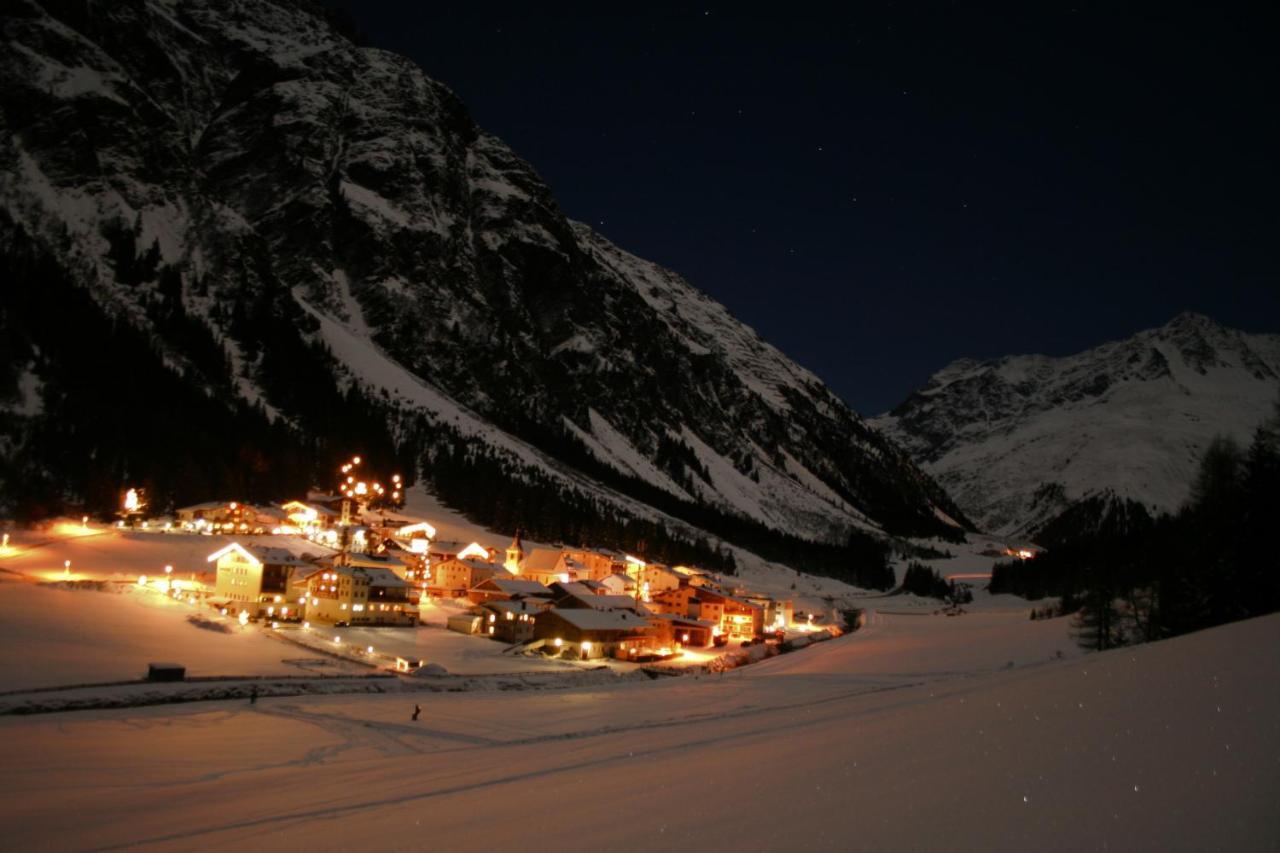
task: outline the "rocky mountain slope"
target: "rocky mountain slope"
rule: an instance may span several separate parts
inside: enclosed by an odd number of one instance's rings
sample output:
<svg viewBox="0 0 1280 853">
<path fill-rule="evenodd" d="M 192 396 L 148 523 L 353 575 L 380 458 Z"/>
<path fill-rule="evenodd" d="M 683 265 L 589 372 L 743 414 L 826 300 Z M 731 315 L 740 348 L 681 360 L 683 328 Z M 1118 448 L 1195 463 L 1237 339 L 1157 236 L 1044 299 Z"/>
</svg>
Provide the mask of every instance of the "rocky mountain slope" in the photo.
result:
<svg viewBox="0 0 1280 853">
<path fill-rule="evenodd" d="M 359 431 L 335 434 L 336 412 L 358 407 L 417 472 L 481 458 L 510 472 L 599 496 L 635 515 L 657 504 L 740 518 L 812 539 L 841 543 L 851 531 L 946 532 L 943 517 L 964 518 L 939 487 L 823 385 L 675 274 L 630 255 L 560 211 L 549 187 L 507 146 L 475 125 L 456 96 L 401 56 L 356 44 L 330 25 L 321 7 L 298 0 L 243 2 L 135 0 L 110 4 L 17 0 L 4 20 L 0 93 L 5 138 L 0 143 L 0 241 L 25 274 L 54 267 L 92 298 L 80 313 L 139 336 L 166 371 L 246 419 L 274 447 L 296 434 L 318 469 L 360 439 Z M 40 453 L 34 435 L 74 407 L 63 386 L 73 366 L 55 363 L 61 340 L 16 333 L 9 375 L 1 377 L 9 449 Z M 164 437 L 125 452 L 87 427 L 76 433 L 121 472 L 169 473 L 144 459 Z M 26 296 L 5 306 L 11 330 L 47 321 L 50 310 Z M 164 481 L 173 500 L 195 497 L 186 481 Z"/>
<path fill-rule="evenodd" d="M 1200 314 L 1181 314 L 1166 325 L 1068 357 L 1012 356 L 990 361 L 959 360 L 935 374 L 924 388 L 872 423 L 907 448 L 924 469 L 934 475 L 982 529 L 1029 536 L 1072 507 L 1088 502 L 1092 515 L 1131 500 L 1153 511 L 1174 511 L 1185 501 L 1200 457 L 1215 435 L 1229 435 L 1246 447 L 1255 429 L 1271 414 L 1280 395 L 1280 335 L 1253 335 L 1221 327 Z"/>
</svg>

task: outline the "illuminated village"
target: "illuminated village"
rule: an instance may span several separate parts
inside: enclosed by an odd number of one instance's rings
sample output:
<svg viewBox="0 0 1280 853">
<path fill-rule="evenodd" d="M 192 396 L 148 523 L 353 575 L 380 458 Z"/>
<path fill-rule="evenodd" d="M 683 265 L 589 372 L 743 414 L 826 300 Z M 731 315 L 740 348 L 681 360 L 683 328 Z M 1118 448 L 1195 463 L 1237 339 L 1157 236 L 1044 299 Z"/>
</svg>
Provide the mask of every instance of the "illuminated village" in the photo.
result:
<svg viewBox="0 0 1280 853">
<path fill-rule="evenodd" d="M 695 566 L 664 564 L 601 548 L 527 545 L 517 530 L 506 549 L 442 538 L 430 520 L 410 517 L 400 511 L 402 482 L 396 474 L 388 487 L 360 476 L 360 456 L 341 466 L 340 489 L 270 505 L 215 500 L 176 509 L 171 516 L 151 517 L 138 489 L 126 489 L 115 528 L 134 536 L 206 536 L 212 544 L 200 567 L 167 565 L 135 579 L 137 588 L 164 595 L 230 625 L 250 626 L 375 667 L 411 672 L 431 662 L 415 654 L 402 632 L 391 631 L 375 644 L 344 642 L 335 628 L 444 628 L 494 645 L 494 653 L 602 663 L 732 666 L 841 634 L 827 614 L 808 615 L 797 623 L 791 601 L 750 590 Z M 74 577 L 69 561 L 62 574 Z M 748 656 L 742 648 L 759 646 Z"/>
</svg>

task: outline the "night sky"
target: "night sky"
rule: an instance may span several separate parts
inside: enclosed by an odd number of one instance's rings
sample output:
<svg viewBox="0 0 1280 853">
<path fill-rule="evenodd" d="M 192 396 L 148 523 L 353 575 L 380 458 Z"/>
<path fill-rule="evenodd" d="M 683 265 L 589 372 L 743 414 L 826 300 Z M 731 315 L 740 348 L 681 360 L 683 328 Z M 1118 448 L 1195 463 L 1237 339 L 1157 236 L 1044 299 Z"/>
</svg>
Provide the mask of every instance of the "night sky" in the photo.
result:
<svg viewBox="0 0 1280 853">
<path fill-rule="evenodd" d="M 733 7 L 629 4 L 627 10 L 564 10 L 556 4 L 362 2 L 346 6 L 370 43 L 407 55 L 461 96 L 480 125 L 504 139 L 549 182 L 567 215 L 590 223 L 622 248 L 670 267 L 721 302 L 867 415 L 888 409 L 952 359 L 1033 352 L 1063 355 L 1167 322 L 1178 311 L 1195 310 L 1243 330 L 1280 332 L 1279 63 L 1274 22 L 1257 12 L 1160 7 L 1156 18 L 1102 4 L 1012 4 L 1002 12 L 966 5 L 862 4 L 844 13 L 814 13 L 773 3 L 767 15 Z"/>
</svg>

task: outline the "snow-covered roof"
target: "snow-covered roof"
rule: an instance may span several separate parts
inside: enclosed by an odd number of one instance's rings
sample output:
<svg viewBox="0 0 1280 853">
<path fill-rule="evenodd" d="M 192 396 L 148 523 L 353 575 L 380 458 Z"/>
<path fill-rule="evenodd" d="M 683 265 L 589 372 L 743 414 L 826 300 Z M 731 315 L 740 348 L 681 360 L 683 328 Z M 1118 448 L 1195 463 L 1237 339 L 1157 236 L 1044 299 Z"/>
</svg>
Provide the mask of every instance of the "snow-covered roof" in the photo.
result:
<svg viewBox="0 0 1280 853">
<path fill-rule="evenodd" d="M 486 602 L 479 605 L 487 610 L 498 612 L 509 612 L 519 614 L 535 614 L 542 611 L 545 606 L 545 600 L 516 599 L 518 600 L 498 600 Z"/>
<path fill-rule="evenodd" d="M 521 566 L 521 570 L 544 573 L 555 570 L 562 554 L 559 550 L 546 548 L 538 548 L 526 554 Z"/>
<path fill-rule="evenodd" d="M 437 532 L 435 527 L 428 522 L 423 521 L 404 525 L 397 530 L 397 534 L 402 537 L 410 537 L 416 533 L 424 533 L 429 539 L 434 539 Z"/>
<path fill-rule="evenodd" d="M 647 619 L 630 612 L 587 609 L 566 609 L 554 608 L 546 613 L 554 614 L 581 630 L 606 630 L 631 631 L 646 628 L 648 623 Z"/>
<path fill-rule="evenodd" d="M 545 595 L 550 593 L 550 589 L 539 582 L 511 577 L 493 577 L 482 582 L 477 587 L 483 589 L 493 589 L 511 595 Z"/>
<path fill-rule="evenodd" d="M 306 575 L 303 581 L 307 581 L 319 574 L 326 573 L 332 573 L 354 578 L 358 573 L 368 579 L 370 586 L 389 588 L 405 588 L 410 585 L 389 569 L 373 567 L 325 565 Z"/>
<path fill-rule="evenodd" d="M 501 566 L 497 564 L 482 560 L 462 559 L 455 558 L 444 562 L 450 564 L 459 564 L 464 565 L 474 570 L 480 570 L 493 571 L 499 574 L 507 577 L 511 577 L 509 573 Z"/>
<path fill-rule="evenodd" d="M 718 600 L 729 603 L 733 603 L 745 607 L 759 609 L 759 605 L 735 596 L 718 591 L 711 590 L 705 587 L 694 588 L 699 600 L 711 602 Z"/>
<path fill-rule="evenodd" d="M 200 511 L 218 508 L 228 507 L 231 502 L 223 501 L 206 501 L 174 510 L 179 513 Z"/>
<path fill-rule="evenodd" d="M 610 609 L 627 609 L 644 610 L 643 605 L 637 602 L 635 598 L 625 595 L 592 595 L 587 601 L 593 607 L 599 609 L 605 608 Z"/>
<path fill-rule="evenodd" d="M 359 567 L 357 570 L 362 572 L 368 576 L 371 586 L 389 588 L 406 588 L 410 585 L 389 569 L 376 567 Z"/>
<path fill-rule="evenodd" d="M 553 583 L 548 587 L 554 594 L 571 596 L 585 599 L 597 597 L 595 591 L 591 588 L 577 581 L 571 582 L 558 581 Z"/>
<path fill-rule="evenodd" d="M 299 510 L 310 511 L 319 516 L 335 517 L 337 512 L 319 504 L 309 503 L 301 501 L 289 501 L 281 504 L 281 508 L 286 511 L 293 510 Z"/>
<path fill-rule="evenodd" d="M 406 564 L 398 558 L 388 555 L 378 555 L 359 553 L 347 553 L 347 564 L 358 567 L 387 568 L 404 568 Z"/>
<path fill-rule="evenodd" d="M 216 562 L 231 551 L 237 551 L 243 556 L 261 565 L 310 566 L 304 556 L 296 554 L 284 548 L 271 547 L 254 544 L 245 545 L 238 542 L 232 542 L 206 557 L 208 562 Z"/>
</svg>

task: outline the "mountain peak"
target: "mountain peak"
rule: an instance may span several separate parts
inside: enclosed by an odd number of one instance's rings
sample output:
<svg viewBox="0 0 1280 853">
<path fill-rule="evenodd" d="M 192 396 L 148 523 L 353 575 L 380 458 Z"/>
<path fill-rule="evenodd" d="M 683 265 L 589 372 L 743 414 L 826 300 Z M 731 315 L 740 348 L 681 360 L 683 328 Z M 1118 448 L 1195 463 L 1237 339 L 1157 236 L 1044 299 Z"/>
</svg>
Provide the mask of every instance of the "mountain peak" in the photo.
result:
<svg viewBox="0 0 1280 853">
<path fill-rule="evenodd" d="M 1221 328 L 1216 322 L 1206 315 L 1192 311 L 1184 311 L 1175 315 L 1163 328 Z"/>
<path fill-rule="evenodd" d="M 917 462 L 938 479 L 970 517 L 991 531 L 1029 533 L 1085 497 L 1107 490 L 1156 511 L 1174 510 L 1184 501 L 1197 459 L 1215 435 L 1228 434 L 1245 444 L 1273 407 L 1280 370 L 1280 335 L 1253 335 L 1222 327 L 1203 314 L 1184 312 L 1162 326 L 1067 357 L 1014 356 L 988 361 L 959 360 L 938 371 L 923 390 L 872 423 L 903 445 Z"/>
</svg>

